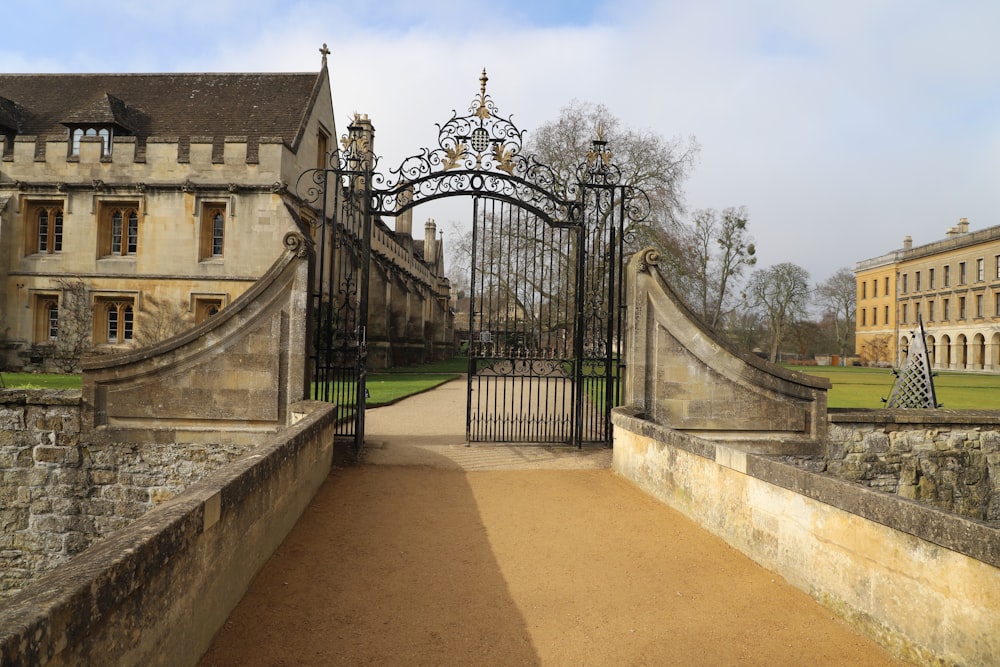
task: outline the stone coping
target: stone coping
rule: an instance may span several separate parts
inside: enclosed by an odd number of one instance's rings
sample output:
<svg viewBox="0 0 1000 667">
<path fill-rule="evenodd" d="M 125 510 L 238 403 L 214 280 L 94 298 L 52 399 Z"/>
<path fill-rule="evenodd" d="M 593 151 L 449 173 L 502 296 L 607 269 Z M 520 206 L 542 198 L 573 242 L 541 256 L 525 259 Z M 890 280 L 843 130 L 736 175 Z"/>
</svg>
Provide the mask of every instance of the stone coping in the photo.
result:
<svg viewBox="0 0 1000 667">
<path fill-rule="evenodd" d="M 991 427 L 1000 426 L 1000 411 L 986 410 L 909 409 L 828 409 L 828 421 L 835 424 L 842 423 L 903 424 L 913 425 L 920 424 L 930 427 L 953 426 L 974 427 L 978 426 Z"/>
<path fill-rule="evenodd" d="M 738 440 L 727 443 L 705 440 L 646 420 L 634 409 L 619 407 L 612 410 L 612 422 L 617 427 L 715 461 L 766 482 L 970 557 L 1000 569 L 1000 526 L 946 512 L 891 494 L 878 492 L 856 484 L 806 470 L 784 462 L 779 458 L 741 451 Z M 953 420 L 938 422 L 942 424 L 957 423 Z M 843 419 L 847 422 L 854 422 L 858 419 Z"/>
</svg>

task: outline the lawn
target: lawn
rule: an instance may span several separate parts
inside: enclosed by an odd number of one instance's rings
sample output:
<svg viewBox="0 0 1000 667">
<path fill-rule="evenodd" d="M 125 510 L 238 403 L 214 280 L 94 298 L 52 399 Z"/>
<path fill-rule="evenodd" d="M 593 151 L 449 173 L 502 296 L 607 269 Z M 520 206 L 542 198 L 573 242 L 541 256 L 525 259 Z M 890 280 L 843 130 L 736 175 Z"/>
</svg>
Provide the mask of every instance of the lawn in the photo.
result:
<svg viewBox="0 0 1000 667">
<path fill-rule="evenodd" d="M 829 378 L 833 384 L 827 397 L 830 408 L 882 408 L 884 404 L 881 399 L 889 397 L 895 377 L 889 369 L 858 367 L 790 366 L 790 368 L 812 375 Z M 1000 375 L 945 372 L 940 372 L 933 378 L 937 401 L 944 408 L 962 410 L 1000 410 Z"/>
<path fill-rule="evenodd" d="M 419 373 L 412 371 L 405 372 L 379 373 L 370 373 L 366 384 L 369 394 L 367 401 L 368 407 L 376 407 L 389 404 L 406 397 L 414 395 L 433 388 L 459 377 L 458 373 Z"/>
<path fill-rule="evenodd" d="M 72 374 L 13 373 L 7 372 L 0 373 L 1 386 L 8 388 L 31 389 L 80 389 L 82 385 L 81 376 Z"/>
</svg>

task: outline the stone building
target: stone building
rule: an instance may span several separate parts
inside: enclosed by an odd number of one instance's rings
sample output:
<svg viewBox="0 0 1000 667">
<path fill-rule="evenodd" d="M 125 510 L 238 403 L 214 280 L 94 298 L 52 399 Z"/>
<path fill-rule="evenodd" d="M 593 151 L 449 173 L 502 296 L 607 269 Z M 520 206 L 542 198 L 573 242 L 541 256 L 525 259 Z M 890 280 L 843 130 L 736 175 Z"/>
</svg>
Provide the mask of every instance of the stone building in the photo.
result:
<svg viewBox="0 0 1000 667">
<path fill-rule="evenodd" d="M 902 248 L 878 257 L 858 262 L 855 269 L 857 288 L 857 353 L 867 362 L 900 363 L 920 319 L 923 323 L 929 353 L 934 369 L 1000 372 L 1000 225 L 970 233 L 968 219 L 962 218 L 955 227 L 948 229 L 943 240 L 914 247 L 909 236 L 905 237 Z"/>
<path fill-rule="evenodd" d="M 285 233 L 298 230 L 314 237 L 317 214 L 293 190 L 303 171 L 323 165 L 337 135 L 325 57 L 318 73 L 134 74 L 0 74 L 0 368 L 53 369 L 63 367 L 83 350 L 110 351 L 152 343 L 207 319 L 247 290 L 280 254 Z M 381 262 L 395 266 L 396 302 L 406 302 L 405 316 L 419 320 L 431 312 L 406 291 L 419 284 L 447 287 L 436 239 L 423 246 L 378 224 L 373 245 Z"/>
</svg>

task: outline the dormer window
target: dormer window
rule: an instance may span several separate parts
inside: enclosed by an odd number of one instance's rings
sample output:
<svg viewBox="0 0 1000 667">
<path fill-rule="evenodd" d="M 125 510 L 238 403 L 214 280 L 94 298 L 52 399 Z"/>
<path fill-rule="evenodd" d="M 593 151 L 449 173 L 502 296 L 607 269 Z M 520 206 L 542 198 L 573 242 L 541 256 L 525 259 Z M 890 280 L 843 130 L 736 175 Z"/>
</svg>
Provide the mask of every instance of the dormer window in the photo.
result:
<svg viewBox="0 0 1000 667">
<path fill-rule="evenodd" d="M 100 137 L 102 140 L 102 156 L 107 157 L 111 155 L 112 142 L 114 134 L 113 127 L 108 125 L 92 125 L 88 126 L 80 126 L 70 128 L 70 135 L 71 143 L 70 154 L 74 156 L 78 156 L 80 151 L 80 145 L 83 137 Z"/>
</svg>

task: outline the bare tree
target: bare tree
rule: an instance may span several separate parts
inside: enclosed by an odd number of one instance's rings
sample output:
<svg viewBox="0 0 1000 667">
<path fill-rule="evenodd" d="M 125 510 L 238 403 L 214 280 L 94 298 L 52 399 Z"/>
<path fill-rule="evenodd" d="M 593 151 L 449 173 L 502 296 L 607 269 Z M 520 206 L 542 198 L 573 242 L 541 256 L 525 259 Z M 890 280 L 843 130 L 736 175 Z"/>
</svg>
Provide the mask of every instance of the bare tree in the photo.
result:
<svg viewBox="0 0 1000 667">
<path fill-rule="evenodd" d="M 715 331 L 720 325 L 722 316 L 730 309 L 728 301 L 731 289 L 736 287 L 735 282 L 742 274 L 745 267 L 752 266 L 756 263 L 756 249 L 752 239 L 747 232 L 749 215 L 744 207 L 730 207 L 719 213 L 711 208 L 694 212 L 694 226 L 691 236 L 691 293 L 703 322 Z"/>
<path fill-rule="evenodd" d="M 759 344 L 763 336 L 762 332 L 763 326 L 759 312 L 753 308 L 739 307 L 729 312 L 724 318 L 726 337 L 741 350 L 751 354 Z"/>
<path fill-rule="evenodd" d="M 811 353 L 822 336 L 820 326 L 816 321 L 802 319 L 795 322 L 789 327 L 787 337 L 795 347 L 796 354 L 798 359 L 803 360 L 807 359 L 811 357 Z"/>
<path fill-rule="evenodd" d="M 663 267 L 672 281 L 686 274 L 685 258 L 686 231 L 681 221 L 683 210 L 683 184 L 695 162 L 699 148 L 694 139 L 667 138 L 650 130 L 639 130 L 627 126 L 603 105 L 573 100 L 561 110 L 557 120 L 541 125 L 527 142 L 526 150 L 555 171 L 559 187 L 570 193 L 581 176 L 580 168 L 594 148 L 594 140 L 605 141 L 613 163 L 622 171 L 621 184 L 642 190 L 649 197 L 650 211 L 646 220 L 636 221 L 626 231 L 626 251 L 634 251 L 650 245 L 663 249 L 666 261 Z M 609 221 L 605 218 L 596 222 L 605 226 Z"/>
<path fill-rule="evenodd" d="M 139 317 L 139 323 L 134 336 L 136 344 L 141 347 L 151 346 L 186 330 L 193 326 L 194 318 L 184 303 L 171 301 L 150 295 L 143 296 Z"/>
<path fill-rule="evenodd" d="M 769 338 L 769 360 L 775 363 L 782 342 L 790 326 L 795 322 L 804 318 L 809 300 L 809 276 L 806 270 L 794 264 L 786 262 L 756 271 L 751 277 L 747 290 L 751 306 L 760 309 L 766 324 Z"/>
<path fill-rule="evenodd" d="M 834 330 L 834 338 L 836 342 L 838 352 L 842 355 L 849 354 L 853 349 L 856 315 L 856 281 L 853 272 L 847 268 L 841 268 L 826 280 L 816 286 L 816 302 L 825 312 Z"/>
<path fill-rule="evenodd" d="M 55 281 L 61 292 L 58 314 L 58 326 L 53 357 L 53 362 L 60 371 L 71 372 L 78 370 L 82 355 L 93 347 L 93 312 L 88 286 L 80 279 L 65 278 Z"/>
</svg>

